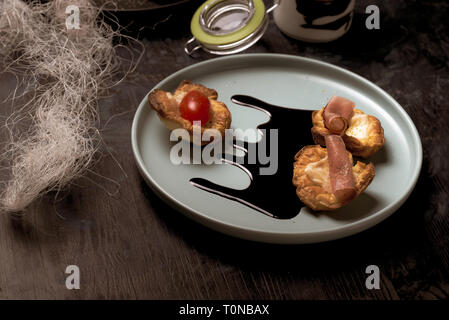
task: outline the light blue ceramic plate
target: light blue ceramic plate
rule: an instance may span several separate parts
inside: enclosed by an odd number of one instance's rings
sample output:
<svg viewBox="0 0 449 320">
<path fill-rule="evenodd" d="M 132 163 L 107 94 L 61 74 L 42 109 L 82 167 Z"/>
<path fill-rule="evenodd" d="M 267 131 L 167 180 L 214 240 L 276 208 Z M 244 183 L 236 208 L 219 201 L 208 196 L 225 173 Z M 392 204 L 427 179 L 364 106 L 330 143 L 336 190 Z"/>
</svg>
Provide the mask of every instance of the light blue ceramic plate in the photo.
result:
<svg viewBox="0 0 449 320">
<path fill-rule="evenodd" d="M 132 146 L 138 168 L 148 184 L 162 199 L 187 216 L 213 229 L 234 236 L 257 241 L 276 243 L 309 243 L 331 240 L 351 235 L 371 227 L 388 217 L 407 199 L 415 185 L 421 168 L 422 158 L 422 146 L 417 130 L 408 115 L 396 101 L 384 91 L 369 81 L 353 73 L 327 63 L 301 57 L 272 54 L 246 54 L 214 59 L 193 65 L 177 72 L 163 80 L 155 87 L 168 91 L 173 91 L 184 78 L 218 90 L 220 100 L 226 104 L 232 113 L 232 128 L 254 128 L 268 118 L 263 112 L 233 104 L 229 98 L 236 94 L 250 95 L 276 105 L 291 107 L 306 106 L 311 109 L 319 109 L 334 95 L 344 96 L 354 101 L 359 109 L 378 118 L 384 128 L 386 143 L 382 150 L 370 159 L 375 165 L 376 177 L 364 193 L 346 207 L 330 213 L 315 213 L 304 207 L 298 216 L 290 220 L 277 220 L 264 215 L 244 205 L 198 189 L 189 183 L 190 178 L 202 177 L 226 186 L 241 189 L 249 185 L 249 178 L 240 169 L 229 165 L 173 165 L 169 159 L 170 143 L 169 132 L 160 121 L 155 112 L 151 110 L 145 96 L 135 115 L 132 128 Z"/>
</svg>

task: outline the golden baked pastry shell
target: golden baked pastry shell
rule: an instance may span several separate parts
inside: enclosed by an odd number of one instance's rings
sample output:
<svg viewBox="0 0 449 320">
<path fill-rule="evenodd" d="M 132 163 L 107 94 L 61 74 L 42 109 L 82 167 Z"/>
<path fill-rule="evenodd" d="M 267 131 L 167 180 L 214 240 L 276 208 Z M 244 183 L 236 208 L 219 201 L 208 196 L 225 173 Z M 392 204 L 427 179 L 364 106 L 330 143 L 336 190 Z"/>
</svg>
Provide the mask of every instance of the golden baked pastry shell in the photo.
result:
<svg viewBox="0 0 449 320">
<path fill-rule="evenodd" d="M 306 170 L 310 164 L 316 163 L 324 159 L 324 166 L 327 158 L 327 150 L 318 145 L 304 146 L 295 156 L 294 161 L 293 177 L 292 181 L 296 188 L 297 195 L 304 204 L 316 211 L 328 211 L 335 210 L 346 204 L 339 201 L 332 192 L 330 188 L 329 176 L 327 171 L 327 177 L 323 177 L 324 183 L 318 183 L 312 180 Z M 357 196 L 365 190 L 374 178 L 375 174 L 373 163 L 366 164 L 358 161 L 353 167 L 355 186 Z M 348 156 L 352 163 L 352 155 L 348 151 Z"/>
<path fill-rule="evenodd" d="M 179 128 L 184 128 L 189 132 L 191 142 L 192 140 L 194 126 L 189 120 L 182 118 L 179 108 L 179 105 L 186 94 L 193 90 L 197 90 L 204 94 L 209 99 L 210 105 L 210 117 L 207 123 L 201 125 L 201 133 L 203 134 L 206 129 L 217 129 L 223 138 L 225 134 L 225 130 L 229 128 L 233 117 L 225 104 L 216 100 L 218 96 L 217 92 L 200 84 L 193 84 L 187 80 L 183 80 L 173 94 L 172 93 L 156 89 L 149 94 L 148 98 L 150 106 L 156 111 L 159 117 L 169 130 L 173 130 Z M 203 145 L 210 142 L 201 142 Z"/>
<path fill-rule="evenodd" d="M 384 131 L 379 120 L 373 116 L 364 114 L 362 110 L 354 109 L 354 115 L 349 124 L 348 128 L 342 136 L 346 146 L 347 150 L 351 152 L 354 156 L 358 156 L 363 158 L 367 158 L 375 154 L 385 143 Z M 323 118 L 323 114 L 324 108 L 323 108 L 312 113 L 312 121 L 313 125 L 311 132 L 315 143 L 325 147 L 325 136 L 332 134 L 325 126 Z M 369 132 L 365 132 L 366 138 L 358 138 L 350 133 L 367 129 Z M 363 119 L 364 128 L 361 128 L 361 121 L 359 121 L 362 117 Z"/>
</svg>

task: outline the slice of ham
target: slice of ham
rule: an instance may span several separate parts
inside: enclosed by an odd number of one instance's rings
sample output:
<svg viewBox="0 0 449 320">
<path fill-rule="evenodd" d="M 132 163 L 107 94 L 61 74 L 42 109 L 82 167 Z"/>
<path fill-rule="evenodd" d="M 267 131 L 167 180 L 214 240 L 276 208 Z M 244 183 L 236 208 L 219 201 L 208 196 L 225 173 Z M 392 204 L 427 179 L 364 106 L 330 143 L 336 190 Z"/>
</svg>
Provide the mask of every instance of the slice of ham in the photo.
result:
<svg viewBox="0 0 449 320">
<path fill-rule="evenodd" d="M 333 133 L 340 135 L 344 133 L 348 127 L 350 119 L 352 118 L 354 111 L 355 103 L 345 98 L 337 96 L 333 96 L 329 101 L 324 110 L 323 115 L 324 123 L 327 129 Z"/>
<path fill-rule="evenodd" d="M 336 198 L 343 203 L 346 203 L 355 198 L 356 194 L 355 184 L 352 165 L 348 156 L 343 139 L 338 135 L 329 135 L 325 137 L 325 141 L 328 154 L 329 170 L 329 177 L 332 191 Z"/>
</svg>

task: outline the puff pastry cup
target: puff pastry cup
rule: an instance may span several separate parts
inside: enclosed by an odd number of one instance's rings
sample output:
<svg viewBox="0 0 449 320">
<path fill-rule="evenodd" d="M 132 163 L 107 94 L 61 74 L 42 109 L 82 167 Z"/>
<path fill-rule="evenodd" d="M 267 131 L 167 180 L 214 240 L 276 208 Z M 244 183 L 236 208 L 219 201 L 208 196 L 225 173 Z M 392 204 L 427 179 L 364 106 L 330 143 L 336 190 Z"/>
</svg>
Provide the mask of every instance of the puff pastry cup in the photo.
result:
<svg viewBox="0 0 449 320">
<path fill-rule="evenodd" d="M 176 89 L 172 95 L 172 93 L 156 89 L 151 92 L 148 97 L 150 106 L 156 111 L 161 120 L 170 131 L 179 128 L 185 128 L 190 134 L 190 139 L 192 142 L 193 130 L 194 125 L 189 120 L 185 119 L 181 116 L 179 105 L 187 93 L 194 90 L 200 91 L 203 94 L 209 99 L 210 105 L 210 116 L 208 122 L 201 125 L 201 133 L 203 134 L 205 129 L 217 129 L 223 138 L 225 135 L 225 130 L 229 128 L 232 120 L 231 114 L 227 107 L 223 102 L 217 101 L 218 94 L 214 89 L 208 88 L 200 84 L 194 84 L 187 80 L 183 80 Z M 206 144 L 210 142 L 202 142 L 202 144 Z"/>
<path fill-rule="evenodd" d="M 354 109 L 354 113 L 350 121 L 347 129 L 342 136 L 344 142 L 348 151 L 350 151 L 354 156 L 358 156 L 364 158 L 368 158 L 377 152 L 385 143 L 384 131 L 379 120 L 374 116 L 365 114 L 362 110 Z M 322 146 L 325 146 L 325 141 L 324 137 L 327 135 L 332 134 L 325 126 L 323 116 L 324 106 L 323 108 L 312 113 L 312 120 L 313 126 L 311 130 L 314 142 Z"/>
<path fill-rule="evenodd" d="M 329 177 L 329 167 L 327 150 L 318 145 L 310 145 L 302 148 L 295 156 L 292 182 L 296 187 L 296 191 L 297 195 L 303 203 L 312 209 L 318 211 L 329 211 L 337 209 L 346 204 L 339 201 L 332 192 Z M 355 188 L 357 196 L 366 189 L 373 179 L 375 175 L 374 167 L 372 163 L 367 164 L 358 161 L 353 167 L 353 171 L 355 184 Z M 351 162 L 352 164 L 352 156 L 350 152 L 347 152 Z"/>
</svg>

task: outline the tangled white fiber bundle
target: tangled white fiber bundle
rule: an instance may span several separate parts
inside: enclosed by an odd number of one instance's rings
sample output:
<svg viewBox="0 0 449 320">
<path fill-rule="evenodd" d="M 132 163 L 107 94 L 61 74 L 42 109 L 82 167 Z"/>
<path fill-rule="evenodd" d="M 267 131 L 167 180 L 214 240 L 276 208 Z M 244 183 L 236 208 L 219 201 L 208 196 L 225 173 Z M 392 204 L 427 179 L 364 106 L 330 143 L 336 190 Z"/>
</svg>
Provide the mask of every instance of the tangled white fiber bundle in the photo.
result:
<svg viewBox="0 0 449 320">
<path fill-rule="evenodd" d="M 100 140 L 96 125 L 98 121 L 97 108 L 97 98 L 118 81 L 114 77 L 117 73 L 119 62 L 113 42 L 113 37 L 116 33 L 103 21 L 99 18 L 99 10 L 87 0 L 55 0 L 44 4 L 37 2 L 25 3 L 20 0 L 0 0 L 0 72 L 9 72 L 20 76 L 22 85 L 26 92 L 32 92 L 32 98 L 28 99 L 26 104 L 12 114 L 3 125 L 10 137 L 2 154 L 2 160 L 8 162 L 10 171 L 8 179 L 2 182 L 0 198 L 0 211 L 15 213 L 21 213 L 36 199 L 46 192 L 60 189 L 79 176 L 91 165 Z M 80 29 L 67 30 L 65 9 L 69 5 L 77 5 L 80 9 Z M 28 129 L 17 134 L 17 124 L 26 120 L 30 125 Z"/>
</svg>

